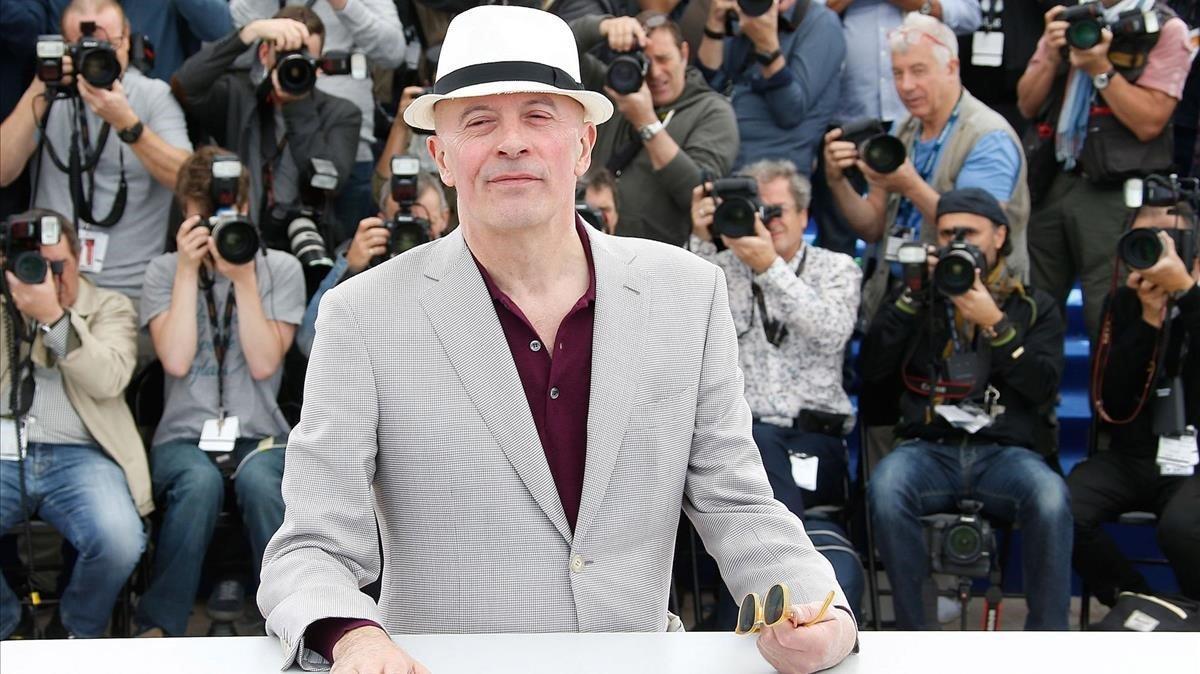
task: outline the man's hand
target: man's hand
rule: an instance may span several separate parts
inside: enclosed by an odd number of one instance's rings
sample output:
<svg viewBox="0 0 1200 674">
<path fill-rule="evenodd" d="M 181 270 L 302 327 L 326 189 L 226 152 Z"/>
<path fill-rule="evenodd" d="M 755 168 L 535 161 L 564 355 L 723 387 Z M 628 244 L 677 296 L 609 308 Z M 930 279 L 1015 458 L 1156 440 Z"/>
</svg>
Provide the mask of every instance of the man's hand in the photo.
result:
<svg viewBox="0 0 1200 674">
<path fill-rule="evenodd" d="M 241 29 L 239 36 L 244 44 L 250 44 L 256 40 L 260 40 L 273 44 L 277 50 L 289 51 L 302 48 L 310 34 L 304 23 L 293 19 L 266 19 L 251 22 Z"/>
<path fill-rule="evenodd" d="M 186 219 L 181 224 L 177 233 L 176 238 L 178 257 L 177 263 L 179 267 L 195 271 L 209 253 L 210 232 L 206 225 L 201 222 L 201 216 L 196 215 Z"/>
<path fill-rule="evenodd" d="M 621 95 L 606 86 L 604 91 L 614 102 L 619 111 L 630 123 L 635 129 L 639 129 L 658 120 L 647 84 L 644 80 L 639 90 L 627 95 Z"/>
<path fill-rule="evenodd" d="M 360 221 L 352 241 L 346 253 L 348 268 L 352 274 L 356 274 L 366 269 L 372 259 L 387 252 L 391 233 L 383 224 L 383 220 L 378 217 L 370 217 Z"/>
<path fill-rule="evenodd" d="M 387 634 L 374 625 L 354 629 L 342 636 L 334 646 L 332 654 L 334 658 L 332 669 L 333 674 L 429 674 L 429 670 L 415 660 L 395 644 Z"/>
<path fill-rule="evenodd" d="M 24 315 L 44 325 L 51 325 L 63 316 L 64 311 L 59 301 L 57 287 L 53 274 L 48 269 L 41 283 L 34 284 L 24 284 L 11 272 L 5 272 L 15 307 Z"/>
<path fill-rule="evenodd" d="M 1152 266 L 1139 272 L 1141 278 L 1168 293 L 1184 291 L 1189 290 L 1196 282 L 1178 254 L 1173 239 L 1165 232 L 1159 231 L 1157 235 L 1163 249 L 1158 261 Z"/>
<path fill-rule="evenodd" d="M 81 98 L 95 114 L 105 121 L 115 130 L 124 130 L 138 123 L 138 117 L 129 103 L 120 80 L 114 81 L 110 90 L 95 87 L 88 83 L 83 77 L 78 77 L 77 86 Z"/>
<path fill-rule="evenodd" d="M 832 609 L 821 622 L 808 626 L 798 626 L 816 616 L 820 609 L 820 602 L 792 606 L 792 617 L 780 625 L 764 628 L 759 635 L 757 642 L 758 649 L 765 659 L 782 674 L 807 674 L 829 668 L 842 661 L 854 647 L 857 630 L 850 615 L 841 609 Z"/>
<path fill-rule="evenodd" d="M 761 274 L 767 271 L 778 257 L 771 235 L 762 222 L 760 216 L 755 214 L 755 234 L 751 236 L 732 238 L 722 235 L 722 241 L 741 261 L 752 269 L 755 274 Z"/>
<path fill-rule="evenodd" d="M 751 17 L 739 12 L 741 31 L 754 45 L 756 51 L 764 54 L 773 52 L 779 48 L 778 21 L 780 10 L 779 0 L 775 0 L 767 12 L 757 17 Z"/>
<path fill-rule="evenodd" d="M 1135 291 L 1141 304 L 1143 321 L 1157 329 L 1161 329 L 1165 315 L 1165 310 L 1168 298 L 1168 292 L 1145 278 L 1140 272 L 1134 271 L 1128 276 L 1126 285 Z"/>
<path fill-rule="evenodd" d="M 724 33 L 726 26 L 726 17 L 729 11 L 737 12 L 738 9 L 737 0 L 711 0 L 709 10 L 706 20 L 706 28 L 710 31 L 716 33 Z"/>
<path fill-rule="evenodd" d="M 993 327 L 1005 316 L 997 305 L 981 279 L 980 272 L 977 268 L 975 283 L 966 293 L 951 298 L 953 304 L 965 321 L 980 327 Z"/>
<path fill-rule="evenodd" d="M 209 237 L 208 244 L 208 251 L 214 261 L 217 271 L 231 280 L 235 287 L 256 284 L 255 265 L 254 259 L 242 264 L 236 265 L 224 259 L 219 252 L 214 238 Z"/>
<path fill-rule="evenodd" d="M 703 241 L 712 241 L 711 227 L 716 207 L 715 197 L 709 196 L 712 188 L 712 182 L 697 185 L 693 190 L 691 204 L 692 234 Z"/>
<path fill-rule="evenodd" d="M 906 158 L 903 164 L 893 172 L 884 174 L 874 171 L 862 159 L 857 160 L 856 165 L 871 184 L 879 187 L 890 193 L 897 193 L 907 196 L 912 188 L 924 181 L 917 172 L 910 158 Z"/>
<path fill-rule="evenodd" d="M 859 156 L 857 146 L 853 143 L 841 140 L 843 133 L 842 129 L 838 128 L 826 133 L 824 137 L 824 164 L 827 182 L 832 184 L 845 179 L 844 171 L 849 168 L 855 166 Z"/>
<path fill-rule="evenodd" d="M 644 48 L 648 42 L 648 38 L 644 29 L 640 22 L 634 17 L 617 17 L 603 20 L 599 26 L 600 34 L 605 37 L 611 50 L 618 52 L 627 52 L 637 48 Z"/>
<path fill-rule="evenodd" d="M 1071 47 L 1069 51 L 1069 58 L 1071 66 L 1086 73 L 1090 76 L 1096 76 L 1108 72 L 1112 69 L 1112 65 L 1108 58 L 1108 51 L 1112 41 L 1112 32 L 1105 27 L 1101 32 L 1101 41 L 1090 49 L 1082 50 Z"/>
<path fill-rule="evenodd" d="M 1056 19 L 1065 9 L 1062 5 L 1057 5 L 1045 12 L 1044 17 L 1045 26 L 1043 36 L 1046 40 L 1048 49 L 1047 60 L 1052 65 L 1057 65 L 1061 60 L 1061 49 L 1067 45 L 1065 33 L 1070 23 Z"/>
</svg>

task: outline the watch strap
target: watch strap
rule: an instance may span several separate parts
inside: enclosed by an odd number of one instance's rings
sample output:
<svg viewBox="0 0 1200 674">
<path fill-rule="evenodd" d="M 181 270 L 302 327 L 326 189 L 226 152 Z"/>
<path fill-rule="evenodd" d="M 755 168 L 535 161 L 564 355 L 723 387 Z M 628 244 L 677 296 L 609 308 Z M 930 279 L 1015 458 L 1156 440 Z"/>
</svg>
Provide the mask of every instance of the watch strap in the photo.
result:
<svg viewBox="0 0 1200 674">
<path fill-rule="evenodd" d="M 657 120 L 638 129 L 639 136 L 643 142 L 648 142 L 666 127 L 661 120 Z"/>
<path fill-rule="evenodd" d="M 760 65 L 765 66 L 769 65 L 782 55 L 782 50 L 778 48 L 769 53 L 755 52 L 755 58 Z"/>
<path fill-rule="evenodd" d="M 124 143 L 131 144 L 137 142 L 140 138 L 144 130 L 143 122 L 140 120 L 133 125 L 127 128 L 118 131 L 118 136 Z"/>
</svg>

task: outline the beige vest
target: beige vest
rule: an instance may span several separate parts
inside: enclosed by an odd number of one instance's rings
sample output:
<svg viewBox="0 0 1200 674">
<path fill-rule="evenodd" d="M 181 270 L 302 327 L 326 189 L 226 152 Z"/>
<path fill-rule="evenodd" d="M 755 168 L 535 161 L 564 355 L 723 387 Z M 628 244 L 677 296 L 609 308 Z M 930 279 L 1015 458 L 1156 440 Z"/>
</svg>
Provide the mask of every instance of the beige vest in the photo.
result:
<svg viewBox="0 0 1200 674">
<path fill-rule="evenodd" d="M 1009 270 L 1024 281 L 1028 283 L 1029 267 L 1026 239 L 1030 205 L 1025 159 L 1020 140 L 1013 129 L 1003 117 L 978 100 L 964 88 L 959 109 L 959 117 L 937 162 L 931 185 L 939 194 L 954 190 L 955 182 L 965 160 L 981 137 L 998 130 L 1004 131 L 1016 145 L 1020 159 L 1020 168 L 1011 200 L 1003 205 L 1008 218 L 1012 252 L 1007 258 Z M 866 282 L 863 293 L 864 316 L 869 320 L 874 314 L 887 288 L 888 265 L 881 260 L 872 277 Z M 899 122 L 894 133 L 907 147 L 911 147 L 920 128 L 920 121 L 910 116 Z M 892 230 L 902 197 L 895 192 L 888 197 L 886 214 L 887 232 Z M 921 241 L 936 244 L 936 231 L 930 222 L 921 228 Z"/>
</svg>

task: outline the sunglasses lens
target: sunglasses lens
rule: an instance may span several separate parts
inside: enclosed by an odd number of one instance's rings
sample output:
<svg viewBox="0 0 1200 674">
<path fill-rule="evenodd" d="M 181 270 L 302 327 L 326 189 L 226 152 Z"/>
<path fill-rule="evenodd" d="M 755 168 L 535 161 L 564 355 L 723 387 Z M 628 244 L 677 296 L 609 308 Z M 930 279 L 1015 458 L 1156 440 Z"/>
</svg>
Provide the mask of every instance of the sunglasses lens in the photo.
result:
<svg viewBox="0 0 1200 674">
<path fill-rule="evenodd" d="M 757 597 L 753 594 L 747 594 L 740 605 L 737 623 L 737 633 L 748 633 L 754 628 L 756 621 L 756 609 Z"/>
<path fill-rule="evenodd" d="M 772 625 L 779 622 L 783 619 L 786 606 L 785 594 L 783 586 L 777 584 L 768 591 L 765 602 L 764 611 L 764 622 L 769 625 Z"/>
</svg>

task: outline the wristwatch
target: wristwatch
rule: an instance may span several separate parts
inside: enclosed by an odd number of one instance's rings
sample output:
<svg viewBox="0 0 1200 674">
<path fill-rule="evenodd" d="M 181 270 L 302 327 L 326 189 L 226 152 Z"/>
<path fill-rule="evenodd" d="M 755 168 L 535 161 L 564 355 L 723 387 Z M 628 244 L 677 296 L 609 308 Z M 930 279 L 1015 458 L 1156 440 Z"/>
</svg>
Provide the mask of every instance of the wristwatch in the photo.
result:
<svg viewBox="0 0 1200 674">
<path fill-rule="evenodd" d="M 1112 77 L 1116 75 L 1116 69 L 1111 69 L 1104 73 L 1097 75 L 1092 78 L 1093 85 L 1096 90 L 1101 91 L 1107 88 L 1111 81 Z"/>
<path fill-rule="evenodd" d="M 933 11 L 933 7 L 932 0 L 925 0 L 921 6 L 918 10 L 920 14 L 925 15 L 932 15 Z"/>
<path fill-rule="evenodd" d="M 649 142 L 655 135 L 664 130 L 665 126 L 661 121 L 657 120 L 639 128 L 638 132 L 640 139 L 644 142 Z"/>
<path fill-rule="evenodd" d="M 983 326 L 980 330 L 981 334 L 990 341 L 994 341 L 1006 335 L 1013 326 L 1009 318 L 1005 314 L 998 322 L 991 326 Z"/>
<path fill-rule="evenodd" d="M 127 144 L 134 144 L 139 140 L 144 130 L 143 124 L 140 120 L 127 129 L 119 130 L 117 134 L 120 139 Z"/>
<path fill-rule="evenodd" d="M 781 49 L 776 49 L 769 53 L 755 52 L 755 58 L 759 64 L 765 67 L 769 65 L 782 55 Z"/>
</svg>

